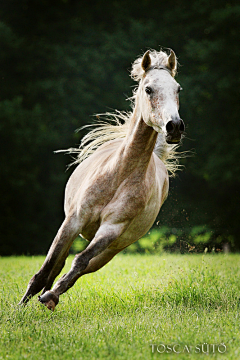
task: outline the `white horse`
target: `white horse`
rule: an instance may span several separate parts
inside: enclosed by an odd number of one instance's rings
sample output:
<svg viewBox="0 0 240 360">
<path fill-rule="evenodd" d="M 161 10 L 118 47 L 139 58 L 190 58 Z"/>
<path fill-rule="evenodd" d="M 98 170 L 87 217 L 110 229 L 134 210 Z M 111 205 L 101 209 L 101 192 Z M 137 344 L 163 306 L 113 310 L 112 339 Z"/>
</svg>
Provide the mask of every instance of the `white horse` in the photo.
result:
<svg viewBox="0 0 240 360">
<path fill-rule="evenodd" d="M 132 112 L 128 114 L 115 113 L 116 125 L 102 125 L 88 134 L 83 140 L 78 159 L 80 163 L 71 176 L 66 186 L 65 201 L 65 219 L 56 236 L 41 268 L 30 280 L 27 290 L 20 303 L 26 303 L 30 298 L 43 289 L 42 294 L 38 299 L 53 311 L 59 300 L 59 296 L 70 288 L 80 276 L 98 270 L 113 258 L 119 252 L 140 238 L 151 228 L 168 193 L 169 184 L 167 166 L 173 171 L 176 166 L 172 163 L 169 165 L 167 160 L 173 158 L 174 149 L 179 142 L 184 131 L 184 124 L 178 114 L 180 85 L 173 79 L 176 73 L 177 63 L 176 57 L 173 51 L 168 55 L 162 51 L 147 51 L 143 57 L 137 59 L 133 64 L 131 76 L 140 83 L 134 94 L 133 99 L 134 107 Z M 75 256 L 70 271 L 59 279 L 51 290 L 53 282 L 62 269 L 74 239 L 80 234 L 90 242 L 84 251 Z M 119 118 L 124 119 L 124 124 L 120 123 Z"/>
</svg>

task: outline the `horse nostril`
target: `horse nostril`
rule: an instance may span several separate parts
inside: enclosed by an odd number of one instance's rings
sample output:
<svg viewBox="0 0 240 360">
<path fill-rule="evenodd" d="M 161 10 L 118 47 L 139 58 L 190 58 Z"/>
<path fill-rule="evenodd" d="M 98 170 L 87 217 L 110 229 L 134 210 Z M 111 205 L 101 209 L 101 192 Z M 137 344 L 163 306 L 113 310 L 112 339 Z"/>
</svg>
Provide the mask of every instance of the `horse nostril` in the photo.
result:
<svg viewBox="0 0 240 360">
<path fill-rule="evenodd" d="M 173 121 L 169 121 L 166 125 L 166 129 L 168 133 L 170 133 L 174 131 L 175 127 L 175 125 Z"/>
<path fill-rule="evenodd" d="M 185 130 L 185 126 L 183 120 L 180 120 L 180 124 L 179 129 L 180 132 L 184 132 Z"/>
</svg>

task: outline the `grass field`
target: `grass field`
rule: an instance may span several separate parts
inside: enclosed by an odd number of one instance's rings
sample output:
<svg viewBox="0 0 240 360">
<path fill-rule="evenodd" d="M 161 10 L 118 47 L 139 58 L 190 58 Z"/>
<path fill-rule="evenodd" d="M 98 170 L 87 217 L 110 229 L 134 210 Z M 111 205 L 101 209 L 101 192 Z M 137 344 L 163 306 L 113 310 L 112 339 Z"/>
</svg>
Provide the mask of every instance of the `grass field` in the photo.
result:
<svg viewBox="0 0 240 360">
<path fill-rule="evenodd" d="M 101 270 L 93 274 L 87 275 L 77 281 L 74 287 L 61 297 L 55 312 L 51 312 L 39 303 L 36 296 L 26 307 L 18 307 L 17 303 L 25 291 L 29 278 L 40 268 L 44 257 L 18 257 L 0 258 L 1 304 L 1 326 L 0 359 L 33 359 L 42 360 L 69 359 L 73 360 L 94 359 L 206 359 L 205 352 L 210 351 L 207 358 L 235 360 L 240 359 L 240 255 L 174 255 L 164 254 L 160 256 L 154 255 L 119 255 Z M 69 257 L 66 267 L 69 268 L 73 257 Z"/>
</svg>

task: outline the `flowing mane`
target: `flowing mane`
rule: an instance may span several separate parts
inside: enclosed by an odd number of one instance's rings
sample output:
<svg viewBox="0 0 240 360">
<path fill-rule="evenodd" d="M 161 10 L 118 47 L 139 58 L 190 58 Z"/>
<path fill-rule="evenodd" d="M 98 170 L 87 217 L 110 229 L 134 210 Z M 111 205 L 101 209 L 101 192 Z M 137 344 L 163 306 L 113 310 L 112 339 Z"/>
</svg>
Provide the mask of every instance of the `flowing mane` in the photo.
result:
<svg viewBox="0 0 240 360">
<path fill-rule="evenodd" d="M 82 139 L 79 148 L 70 148 L 65 151 L 69 154 L 73 154 L 77 155 L 75 160 L 70 165 L 75 165 L 80 163 L 87 158 L 103 144 L 108 141 L 114 140 L 120 138 L 124 138 L 127 134 L 132 116 L 133 116 L 133 111 L 127 112 L 122 112 L 117 110 L 113 113 L 100 114 L 96 115 L 98 121 L 94 124 L 86 125 L 77 130 L 79 131 L 85 128 L 92 128 Z M 177 170 L 179 170 L 183 166 L 179 164 L 179 159 L 185 156 L 183 152 L 176 151 L 179 145 L 170 145 L 166 142 L 162 133 L 159 133 L 155 147 L 154 152 L 164 163 L 168 171 L 170 176 L 174 176 Z M 169 70 L 167 67 L 168 56 L 165 52 L 152 50 L 149 54 L 151 58 L 151 68 L 164 68 L 170 72 L 173 77 L 176 75 L 176 69 Z M 132 79 L 139 82 L 141 81 L 144 75 L 144 71 L 141 65 L 142 60 L 142 56 L 135 60 L 132 66 L 131 75 Z M 138 87 L 136 87 L 130 100 L 132 109 L 135 107 L 136 94 Z"/>
</svg>

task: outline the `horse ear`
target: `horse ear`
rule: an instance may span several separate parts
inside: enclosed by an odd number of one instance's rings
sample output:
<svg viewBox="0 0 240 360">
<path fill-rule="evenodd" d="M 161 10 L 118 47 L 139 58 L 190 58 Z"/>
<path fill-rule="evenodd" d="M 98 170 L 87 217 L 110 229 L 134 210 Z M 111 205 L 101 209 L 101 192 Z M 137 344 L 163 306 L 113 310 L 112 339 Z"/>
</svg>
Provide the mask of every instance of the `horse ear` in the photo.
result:
<svg viewBox="0 0 240 360">
<path fill-rule="evenodd" d="M 168 57 L 167 67 L 173 72 L 173 75 L 176 71 L 177 65 L 177 61 L 176 56 L 173 50 L 171 50 L 170 55 Z"/>
<path fill-rule="evenodd" d="M 150 52 L 149 49 L 143 56 L 141 65 L 143 70 L 146 71 L 148 70 L 151 65 L 151 61 Z"/>
</svg>

